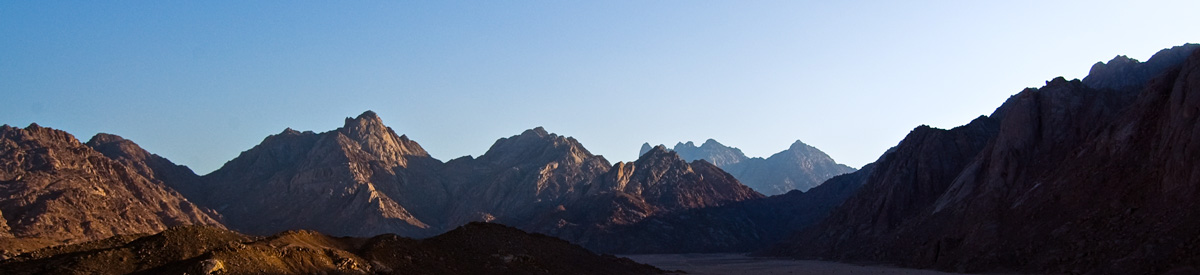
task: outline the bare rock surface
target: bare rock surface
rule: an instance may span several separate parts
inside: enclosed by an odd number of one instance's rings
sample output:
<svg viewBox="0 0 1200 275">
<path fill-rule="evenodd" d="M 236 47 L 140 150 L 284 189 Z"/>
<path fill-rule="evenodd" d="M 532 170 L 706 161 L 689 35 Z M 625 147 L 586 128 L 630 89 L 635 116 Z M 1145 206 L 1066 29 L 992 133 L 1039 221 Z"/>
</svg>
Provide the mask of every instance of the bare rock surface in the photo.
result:
<svg viewBox="0 0 1200 275">
<path fill-rule="evenodd" d="M 146 162 L 153 155 L 144 155 L 138 160 L 119 160 L 111 158 L 80 142 L 68 133 L 33 124 L 23 129 L 5 125 L 0 127 L 0 211 L 3 215 L 0 236 L 5 256 L 52 244 L 73 243 L 110 237 L 119 234 L 154 233 L 176 225 L 199 224 L 221 226 L 219 215 L 195 204 L 167 185 L 146 167 L 150 165 L 174 166 L 168 162 L 160 163 Z M 122 146 L 132 152 L 145 153 L 135 144 L 126 140 Z"/>
<path fill-rule="evenodd" d="M 839 260 L 885 261 L 915 267 L 974 272 L 987 271 L 1106 274 L 1145 274 L 1186 273 L 1200 265 L 1200 241 L 1194 233 L 1200 231 L 1197 185 L 1200 181 L 1197 158 L 1200 100 L 1200 54 L 1178 46 L 1155 55 L 1143 68 L 1160 68 L 1149 81 L 1132 88 L 1101 85 L 1098 79 L 1109 78 L 1111 84 L 1139 80 L 1143 75 L 1098 73 L 1082 81 L 1058 78 L 1037 89 L 1027 89 L 1009 99 L 987 119 L 994 121 L 987 131 L 947 140 L 918 138 L 938 131 L 916 129 L 889 157 L 891 165 L 880 163 L 867 185 L 827 219 L 771 250 L 767 254 Z M 1138 62 L 1117 60 L 1112 66 L 1137 66 Z M 985 140 L 986 146 L 979 147 L 965 140 Z M 1186 61 L 1177 61 L 1177 56 L 1187 56 Z M 931 147 L 920 144 L 945 144 Z"/>
</svg>

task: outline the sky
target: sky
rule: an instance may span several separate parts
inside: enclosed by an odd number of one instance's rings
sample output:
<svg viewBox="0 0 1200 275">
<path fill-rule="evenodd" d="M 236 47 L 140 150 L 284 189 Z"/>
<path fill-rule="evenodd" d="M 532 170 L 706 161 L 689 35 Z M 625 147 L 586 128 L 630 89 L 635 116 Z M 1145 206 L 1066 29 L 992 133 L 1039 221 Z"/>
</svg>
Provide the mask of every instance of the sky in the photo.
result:
<svg viewBox="0 0 1200 275">
<path fill-rule="evenodd" d="M 407 135 L 440 160 L 484 153 L 497 140 L 541 125 L 553 133 L 574 137 L 592 152 L 615 162 L 634 160 L 642 142 L 669 145 L 712 138 L 752 156 L 768 157 L 799 139 L 822 150 L 839 162 L 858 167 L 873 161 L 919 124 L 949 129 L 991 112 L 1011 95 L 1056 77 L 1083 78 L 1093 64 L 1122 54 L 1143 61 L 1160 49 L 1200 40 L 1194 15 L 1200 1 L 323 1 L 0 1 L 0 123 L 21 127 L 33 123 L 66 131 L 85 141 L 98 132 L 118 134 L 153 152 L 205 175 L 284 128 L 322 132 L 341 127 L 345 119 L 373 109 L 395 132 Z"/>
</svg>

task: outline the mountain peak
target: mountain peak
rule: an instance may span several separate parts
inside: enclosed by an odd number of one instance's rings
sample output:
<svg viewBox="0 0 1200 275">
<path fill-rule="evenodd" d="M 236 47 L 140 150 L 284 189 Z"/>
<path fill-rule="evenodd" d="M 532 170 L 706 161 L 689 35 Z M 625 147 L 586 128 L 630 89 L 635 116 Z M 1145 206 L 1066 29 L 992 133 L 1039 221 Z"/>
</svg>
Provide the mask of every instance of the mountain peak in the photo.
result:
<svg viewBox="0 0 1200 275">
<path fill-rule="evenodd" d="M 522 132 L 519 136 L 535 137 L 539 137 L 542 138 L 550 136 L 551 134 L 545 130 L 542 126 L 539 126 L 532 129 L 529 129 Z"/>
<path fill-rule="evenodd" d="M 594 156 L 588 151 L 574 138 L 550 133 L 542 127 L 537 127 L 524 131 L 520 134 L 506 138 L 499 138 L 479 159 L 504 163 L 514 163 L 520 160 L 557 158 L 567 156 L 572 159 L 581 160 Z"/>
<path fill-rule="evenodd" d="M 812 146 L 808 145 L 800 140 L 796 140 L 793 144 L 790 145 L 789 149 L 812 148 Z"/>
<path fill-rule="evenodd" d="M 670 161 L 677 161 L 685 164 L 688 162 L 681 157 L 677 152 L 667 148 L 663 145 L 657 145 L 639 157 L 635 163 L 641 163 L 647 161 L 657 162 Z"/>
<path fill-rule="evenodd" d="M 1097 62 L 1091 67 L 1087 76 L 1083 79 L 1083 83 L 1089 87 L 1097 89 L 1110 89 L 1127 91 L 1136 90 L 1152 78 L 1158 75 L 1170 67 L 1182 64 L 1193 51 L 1200 48 L 1200 44 L 1186 44 L 1160 50 L 1144 63 L 1123 55 L 1118 55 L 1108 62 Z"/>
<path fill-rule="evenodd" d="M 352 118 L 346 117 L 344 127 L 342 128 L 349 129 L 355 128 L 360 129 L 370 127 L 376 128 L 381 127 L 385 127 L 381 119 L 375 112 L 368 110 L 356 117 Z"/>
<path fill-rule="evenodd" d="M 128 140 L 118 135 L 105 133 L 98 133 L 92 137 L 87 143 L 88 144 L 116 143 L 119 142 L 127 142 Z"/>
<path fill-rule="evenodd" d="M 709 138 L 699 147 L 727 147 L 722 144 L 716 141 L 715 139 Z"/>
<path fill-rule="evenodd" d="M 357 116 L 357 119 L 363 119 L 380 120 L 379 116 L 373 111 L 372 110 L 368 110 Z"/>
</svg>

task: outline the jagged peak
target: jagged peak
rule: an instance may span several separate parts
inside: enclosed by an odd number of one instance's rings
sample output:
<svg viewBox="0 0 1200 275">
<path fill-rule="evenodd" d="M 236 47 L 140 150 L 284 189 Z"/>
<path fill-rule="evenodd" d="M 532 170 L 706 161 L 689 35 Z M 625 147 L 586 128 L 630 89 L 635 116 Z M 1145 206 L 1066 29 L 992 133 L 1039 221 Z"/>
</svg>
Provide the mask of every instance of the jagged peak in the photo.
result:
<svg viewBox="0 0 1200 275">
<path fill-rule="evenodd" d="M 1141 63 L 1139 60 L 1131 58 L 1125 55 L 1117 55 L 1115 57 L 1106 63 L 1110 65 L 1115 64 L 1134 64 Z"/>
<path fill-rule="evenodd" d="M 524 131 L 520 134 L 505 138 L 498 139 L 479 159 L 487 159 L 495 161 L 500 160 L 508 161 L 513 157 L 530 154 L 540 154 L 549 150 L 561 152 L 565 152 L 578 159 L 593 157 L 593 155 L 588 151 L 574 138 L 547 132 L 543 127 L 538 127 Z"/>
<path fill-rule="evenodd" d="M 726 146 L 711 138 L 708 138 L 700 147 L 704 148 L 705 147 L 726 147 Z"/>
<path fill-rule="evenodd" d="M 789 147 L 789 149 L 798 149 L 803 148 L 807 149 L 808 148 L 815 148 L 805 143 L 800 140 L 795 140 Z"/>
<path fill-rule="evenodd" d="M 647 160 L 664 159 L 662 158 L 675 159 L 681 161 L 683 161 L 681 157 L 674 151 L 669 149 L 663 145 L 657 145 L 647 152 L 641 156 L 639 158 L 636 162 L 642 162 Z"/>
<path fill-rule="evenodd" d="M 643 155 L 649 151 L 653 148 L 648 142 L 644 142 L 641 146 L 641 147 L 638 154 L 639 158 L 642 154 Z"/>
<path fill-rule="evenodd" d="M 363 112 L 363 113 L 356 117 L 356 119 L 361 120 L 367 119 L 372 120 L 380 120 L 380 117 L 374 111 L 370 110 L 367 110 Z"/>
<path fill-rule="evenodd" d="M 1062 76 L 1058 76 L 1046 82 L 1045 86 L 1049 86 L 1062 85 L 1072 82 L 1080 81 L 1077 79 L 1071 80 L 1069 81 Z"/>
<path fill-rule="evenodd" d="M 532 139 L 554 139 L 560 136 L 556 134 L 550 133 L 541 126 L 536 127 L 531 129 L 524 130 L 519 134 L 511 137 L 511 138 Z"/>
<path fill-rule="evenodd" d="M 368 110 L 356 117 L 352 118 L 347 117 L 345 120 L 344 129 L 353 129 L 376 128 L 386 128 L 383 123 L 382 120 L 375 112 Z"/>
</svg>

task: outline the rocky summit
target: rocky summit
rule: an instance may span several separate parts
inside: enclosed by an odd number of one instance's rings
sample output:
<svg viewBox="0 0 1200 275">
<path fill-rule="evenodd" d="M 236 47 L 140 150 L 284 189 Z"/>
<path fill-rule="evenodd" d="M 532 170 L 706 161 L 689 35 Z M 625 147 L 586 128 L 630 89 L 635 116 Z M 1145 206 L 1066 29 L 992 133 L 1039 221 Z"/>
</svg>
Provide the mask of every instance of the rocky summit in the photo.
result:
<svg viewBox="0 0 1200 275">
<path fill-rule="evenodd" d="M 833 159 L 823 152 L 798 140 L 793 143 L 788 149 L 775 154 L 767 158 L 750 158 L 744 155 L 740 149 L 724 145 L 711 138 L 699 146 L 692 142 L 678 143 L 671 149 L 687 161 L 704 160 L 717 166 L 731 174 L 744 184 L 766 195 L 778 195 L 794 190 L 806 191 L 835 176 L 856 171 L 848 166 L 836 163 Z M 644 154 L 652 148 L 648 143 L 644 143 L 639 155 Z"/>
</svg>

